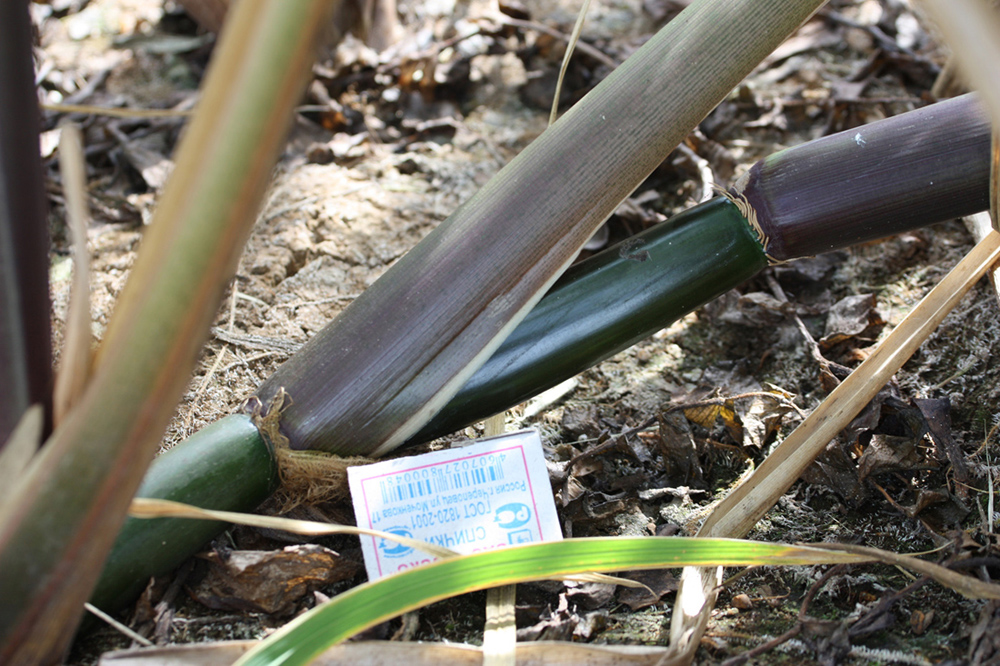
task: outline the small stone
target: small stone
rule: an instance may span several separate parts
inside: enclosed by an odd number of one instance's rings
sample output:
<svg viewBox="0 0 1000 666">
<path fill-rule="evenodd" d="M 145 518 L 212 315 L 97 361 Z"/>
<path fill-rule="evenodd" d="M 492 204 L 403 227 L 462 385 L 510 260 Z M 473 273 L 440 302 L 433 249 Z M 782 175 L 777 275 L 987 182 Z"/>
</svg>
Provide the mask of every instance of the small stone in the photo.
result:
<svg viewBox="0 0 1000 666">
<path fill-rule="evenodd" d="M 749 596 L 741 593 L 733 597 L 731 604 L 734 607 L 742 611 L 753 609 L 753 603 Z"/>
</svg>

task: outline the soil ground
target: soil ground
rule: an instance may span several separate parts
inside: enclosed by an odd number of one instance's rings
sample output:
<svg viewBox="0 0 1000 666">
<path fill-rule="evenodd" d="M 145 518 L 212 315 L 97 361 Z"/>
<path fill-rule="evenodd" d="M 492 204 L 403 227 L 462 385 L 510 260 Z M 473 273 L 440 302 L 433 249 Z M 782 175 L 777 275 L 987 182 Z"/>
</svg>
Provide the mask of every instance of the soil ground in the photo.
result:
<svg viewBox="0 0 1000 666">
<path fill-rule="evenodd" d="M 352 35 L 324 54 L 268 197 L 192 382 L 164 439 L 165 449 L 239 406 L 288 355 L 289 343 L 304 343 L 544 129 L 563 42 L 533 27 L 534 23 L 568 34 L 577 9 L 553 0 L 504 7 L 527 23 L 502 28 L 488 3 L 401 3 L 398 45 L 380 56 Z M 507 414 L 508 427 L 538 427 L 552 461 L 565 461 L 600 446 L 560 508 L 565 529 L 574 536 L 690 533 L 704 508 L 802 419 L 761 399 L 737 400 L 707 417 L 670 408 L 706 398 L 776 390 L 806 413 L 827 394 L 818 363 L 789 313 L 795 312 L 817 340 L 829 331 L 832 306 L 851 296 L 873 295 L 863 326 L 823 352 L 831 360 L 853 367 L 973 244 L 962 222 L 952 221 L 876 243 L 772 268 L 735 291 L 577 377 L 566 393 L 552 402 L 517 406 Z M 858 459 L 873 445 L 899 452 L 905 433 L 888 430 L 838 444 L 760 523 L 751 538 L 788 542 L 839 539 L 908 553 L 943 547 L 943 558 L 984 558 L 980 574 L 996 577 L 994 535 L 985 492 L 995 475 L 998 440 L 987 435 L 999 416 L 997 298 L 986 283 L 979 285 L 895 378 L 892 396 L 875 407 L 879 421 L 914 417 L 914 399 L 948 400 L 944 425 L 969 470 L 963 485 L 923 431 L 906 443 L 915 459 L 859 476 Z M 947 56 L 907 0 L 839 0 L 831 3 L 708 117 L 682 150 L 673 153 L 608 224 L 612 242 L 698 202 L 704 190 L 696 157 L 707 161 L 715 182 L 725 188 L 754 161 L 779 149 L 923 105 Z M 182 108 L 193 103 L 214 39 L 172 3 L 158 0 L 69 0 L 33 6 L 39 37 L 38 71 L 44 101 L 138 108 Z M 796 641 L 755 658 L 755 663 L 990 663 L 991 609 L 930 584 L 900 593 L 914 581 L 896 568 L 874 566 L 835 571 L 808 606 L 810 623 Z M 88 241 L 93 263 L 93 331 L 100 340 L 163 184 L 184 119 L 138 120 L 76 114 L 86 133 L 92 220 Z M 561 638 L 612 644 L 666 645 L 675 582 L 669 573 L 642 578 L 658 595 L 643 601 L 627 590 L 557 584 L 519 587 L 518 624 L 522 639 Z M 716 664 L 794 626 L 805 595 L 823 571 L 800 568 L 754 569 L 725 589 L 697 659 Z M 171 623 L 148 633 L 158 641 L 183 642 L 258 637 L 316 602 L 313 593 L 295 601 L 285 615 L 211 610 L 183 593 L 173 602 Z M 613 61 L 622 61 L 685 3 L 666 0 L 607 0 L 593 8 L 582 38 Z M 485 595 L 475 594 L 432 606 L 372 631 L 371 637 L 481 643 Z M 51 166 L 53 303 L 58 337 L 68 301 L 69 249 L 51 140 L 65 115 L 47 111 L 43 149 Z M 563 98 L 570 104 L 609 72 L 609 65 L 586 53 L 573 61 Z M 71 660 L 91 664 L 102 651 L 130 644 L 111 629 L 97 628 L 80 638 Z M 237 529 L 229 538 L 240 548 L 281 548 L 272 536 Z M 357 542 L 342 537 L 320 543 L 359 561 Z M 347 581 L 319 588 L 319 595 L 333 595 L 365 579 L 361 572 Z M 327 516 L 351 518 L 349 506 L 321 506 Z M 792 304 L 780 304 L 777 284 Z"/>
</svg>

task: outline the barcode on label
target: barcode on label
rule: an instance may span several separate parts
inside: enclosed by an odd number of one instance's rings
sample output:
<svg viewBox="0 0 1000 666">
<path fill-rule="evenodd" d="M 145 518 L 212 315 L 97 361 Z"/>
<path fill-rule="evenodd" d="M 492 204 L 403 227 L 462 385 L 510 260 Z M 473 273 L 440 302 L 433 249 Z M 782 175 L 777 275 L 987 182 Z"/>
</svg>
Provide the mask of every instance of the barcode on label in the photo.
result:
<svg viewBox="0 0 1000 666">
<path fill-rule="evenodd" d="M 416 481 L 405 482 L 398 485 L 393 478 L 391 478 L 380 481 L 380 488 L 383 502 L 388 503 L 407 500 L 427 496 L 431 494 L 431 482 L 427 479 Z"/>
<path fill-rule="evenodd" d="M 502 460 L 496 460 L 485 465 L 447 472 L 436 468 L 418 478 L 419 474 L 411 473 L 389 476 L 379 481 L 379 487 L 383 503 L 400 502 L 427 497 L 433 494 L 464 489 L 475 485 L 503 480 L 504 474 Z"/>
</svg>

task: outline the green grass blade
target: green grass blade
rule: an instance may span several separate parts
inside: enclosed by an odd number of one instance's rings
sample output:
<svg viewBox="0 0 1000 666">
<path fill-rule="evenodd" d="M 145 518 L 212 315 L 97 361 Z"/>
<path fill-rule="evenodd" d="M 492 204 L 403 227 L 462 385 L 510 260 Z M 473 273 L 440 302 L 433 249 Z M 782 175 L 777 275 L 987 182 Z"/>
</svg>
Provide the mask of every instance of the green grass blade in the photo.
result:
<svg viewBox="0 0 1000 666">
<path fill-rule="evenodd" d="M 789 545 L 725 539 L 699 539 L 678 537 L 608 538 L 571 539 L 499 550 L 440 561 L 354 588 L 294 620 L 237 662 L 238 666 L 291 665 L 305 664 L 325 649 L 369 627 L 403 613 L 458 594 L 504 585 L 598 571 L 608 572 L 687 566 L 747 566 L 765 564 L 802 565 L 829 563 L 860 563 L 876 559 L 870 554 L 858 555 Z"/>
</svg>

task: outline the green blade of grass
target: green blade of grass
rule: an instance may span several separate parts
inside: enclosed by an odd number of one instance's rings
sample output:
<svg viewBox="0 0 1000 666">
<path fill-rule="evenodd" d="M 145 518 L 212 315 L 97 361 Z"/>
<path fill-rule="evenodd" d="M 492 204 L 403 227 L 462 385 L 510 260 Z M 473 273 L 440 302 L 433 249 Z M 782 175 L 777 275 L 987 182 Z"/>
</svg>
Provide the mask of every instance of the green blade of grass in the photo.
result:
<svg viewBox="0 0 1000 666">
<path fill-rule="evenodd" d="M 807 565 L 830 563 L 859 563 L 883 560 L 883 553 L 874 549 L 853 553 L 835 550 L 837 544 L 828 544 L 828 549 L 725 539 L 705 539 L 676 537 L 606 538 L 574 539 L 517 547 L 443 560 L 357 587 L 306 613 L 284 627 L 238 661 L 238 666 L 291 665 L 305 664 L 325 649 L 368 627 L 403 613 L 458 594 L 504 585 L 565 576 L 593 571 L 619 571 L 687 566 L 748 566 L 764 564 Z M 920 570 L 967 594 L 1000 599 L 1000 586 L 985 584 L 930 563 L 920 561 Z M 893 563 L 910 566 L 913 558 L 892 555 Z"/>
</svg>

